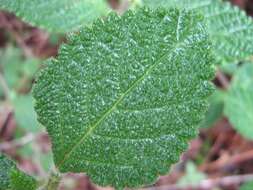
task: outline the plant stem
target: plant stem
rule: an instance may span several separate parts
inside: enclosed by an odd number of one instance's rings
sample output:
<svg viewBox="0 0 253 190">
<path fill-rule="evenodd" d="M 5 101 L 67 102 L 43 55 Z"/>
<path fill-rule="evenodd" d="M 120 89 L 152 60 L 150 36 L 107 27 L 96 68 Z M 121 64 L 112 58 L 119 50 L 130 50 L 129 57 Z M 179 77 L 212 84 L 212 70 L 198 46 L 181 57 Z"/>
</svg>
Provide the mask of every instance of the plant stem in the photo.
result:
<svg viewBox="0 0 253 190">
<path fill-rule="evenodd" d="M 224 74 L 225 73 L 222 73 L 219 69 L 216 74 L 216 76 L 219 81 L 224 89 L 228 89 L 229 85 L 229 81 L 228 80 Z"/>
<path fill-rule="evenodd" d="M 59 186 L 59 184 L 61 180 L 61 175 L 58 173 L 51 173 L 51 174 L 48 179 L 46 183 L 47 184 L 44 184 L 37 189 L 38 190 L 57 190 Z"/>
</svg>

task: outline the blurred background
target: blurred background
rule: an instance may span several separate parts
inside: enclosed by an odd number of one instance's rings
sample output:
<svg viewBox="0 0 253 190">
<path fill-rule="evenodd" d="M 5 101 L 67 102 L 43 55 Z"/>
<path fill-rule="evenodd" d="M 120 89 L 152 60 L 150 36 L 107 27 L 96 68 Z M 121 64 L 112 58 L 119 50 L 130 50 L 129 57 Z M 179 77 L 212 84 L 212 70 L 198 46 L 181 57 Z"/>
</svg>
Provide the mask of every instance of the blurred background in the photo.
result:
<svg viewBox="0 0 253 190">
<path fill-rule="evenodd" d="M 50 34 L 37 28 L 32 27 L 26 24 L 12 14 L 0 10 L 0 151 L 5 153 L 18 162 L 20 168 L 28 173 L 41 178 L 45 178 L 49 170 L 53 168 L 53 164 L 50 141 L 45 131 L 36 120 L 36 115 L 33 106 L 33 100 L 31 94 L 31 90 L 35 75 L 42 66 L 43 60 L 52 56 L 57 56 L 57 52 L 60 44 L 66 41 L 65 35 Z M 160 177 L 157 183 L 152 187 L 146 187 L 150 189 L 180 189 L 187 190 L 191 189 L 230 190 L 253 190 L 253 141 L 247 139 L 234 130 L 227 118 L 223 115 L 224 95 L 229 86 L 234 74 L 235 68 L 242 63 L 236 63 L 218 72 L 213 82 L 219 90 L 210 99 L 211 105 L 205 121 L 201 125 L 199 137 L 191 141 L 189 148 L 182 156 L 179 163 L 174 166 L 169 175 Z M 91 183 L 85 175 L 78 175 L 68 174 L 61 185 L 61 189 L 87 190 L 100 189 Z M 253 0 L 233 0 L 232 3 L 247 11 L 247 15 L 253 15 Z M 119 4 L 117 0 L 108 1 L 114 9 L 124 9 Z M 253 118 L 253 113 L 249 112 L 248 114 Z"/>
</svg>

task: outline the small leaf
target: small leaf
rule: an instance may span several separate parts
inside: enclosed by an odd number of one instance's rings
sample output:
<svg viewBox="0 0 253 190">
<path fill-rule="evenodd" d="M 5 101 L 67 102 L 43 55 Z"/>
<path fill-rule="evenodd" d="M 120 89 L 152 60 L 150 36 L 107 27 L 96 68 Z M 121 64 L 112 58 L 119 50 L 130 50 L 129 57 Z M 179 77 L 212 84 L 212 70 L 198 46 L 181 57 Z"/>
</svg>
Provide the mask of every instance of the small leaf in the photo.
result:
<svg viewBox="0 0 253 190">
<path fill-rule="evenodd" d="M 22 62 L 21 57 L 22 55 L 20 50 L 11 46 L 8 46 L 6 49 L 0 50 L 0 61 L 1 71 L 6 82 L 10 89 L 11 88 L 15 88 L 19 82 L 21 70 L 22 68 L 20 62 Z"/>
<path fill-rule="evenodd" d="M 34 109 L 32 96 L 29 94 L 27 95 L 16 95 L 10 100 L 12 100 L 12 104 L 14 108 L 14 116 L 18 126 L 31 132 L 37 132 L 41 129 L 38 126 L 38 124 L 35 111 Z"/>
<path fill-rule="evenodd" d="M 0 153 L 0 190 L 35 190 L 37 185 L 35 179 L 30 176 L 27 175 L 18 169 L 13 161 L 8 158 Z"/>
<path fill-rule="evenodd" d="M 253 188 L 253 181 L 251 181 L 244 183 L 240 188 L 240 190 L 252 190 Z"/>
<path fill-rule="evenodd" d="M 108 10 L 107 4 L 105 0 L 43 0 L 0 0 L 0 9 L 4 9 L 14 13 L 25 21 L 35 26 L 41 27 L 49 31 L 63 33 L 72 31 L 77 30 L 81 26 L 86 23 L 90 23 L 96 18 L 106 14 Z"/>
<path fill-rule="evenodd" d="M 235 129 L 241 134 L 245 137 L 249 139 L 253 139 L 253 64 L 251 63 L 246 63 L 241 67 L 235 75 L 232 82 L 231 87 L 230 87 L 226 98 L 225 99 L 225 106 L 224 110 L 225 114 L 229 119 Z"/>
<path fill-rule="evenodd" d="M 24 81 L 32 80 L 34 77 L 35 72 L 37 71 L 41 62 L 40 60 L 33 58 L 25 59 L 22 55 L 21 50 L 11 46 L 8 46 L 6 49 L 0 50 L 0 66 L 1 72 L 8 86 L 11 90 L 15 90 L 26 87 L 30 88 L 30 83 L 28 82 L 25 83 Z"/>
<path fill-rule="evenodd" d="M 42 62 L 38 60 L 33 58 L 30 58 L 26 60 L 25 61 L 23 65 L 22 70 L 23 75 L 24 75 L 29 79 L 33 79 L 36 72 L 38 71 L 40 63 Z"/>
<path fill-rule="evenodd" d="M 194 163 L 190 162 L 186 164 L 186 173 L 182 178 L 181 177 L 177 183 L 178 187 L 182 188 L 197 187 L 201 182 L 207 178 L 205 174 L 199 171 L 198 170 Z"/>
<path fill-rule="evenodd" d="M 136 12 L 129 11 L 121 17 L 111 13 L 105 21 L 97 20 L 91 28 L 85 28 L 77 35 L 71 37 L 68 44 L 62 45 L 58 58 L 49 62 L 46 68 L 41 73 L 34 88 L 35 105 L 39 120 L 47 129 L 52 140 L 54 157 L 56 165 L 61 172 L 86 172 L 96 184 L 105 186 L 111 185 L 117 188 L 132 187 L 153 183 L 159 174 L 165 174 L 171 165 L 178 161 L 179 156 L 187 147 L 188 141 L 196 136 L 197 128 L 207 108 L 206 98 L 212 93 L 213 87 L 208 81 L 212 78 L 214 73 L 211 66 L 214 59 L 212 55 L 209 40 L 202 22 L 202 17 L 190 12 L 180 11 L 176 9 L 167 10 L 161 9 L 154 11 L 147 9 L 140 9 Z"/>
<path fill-rule="evenodd" d="M 202 121 L 201 126 L 202 127 L 209 127 L 213 125 L 217 121 L 220 119 L 223 113 L 224 106 L 224 102 L 225 92 L 222 91 L 217 89 L 213 95 L 209 97 L 209 102 L 210 104 L 204 120 Z"/>
<path fill-rule="evenodd" d="M 228 75 L 232 75 L 231 76 L 235 74 L 237 71 L 241 63 L 240 64 L 236 63 L 232 63 L 230 64 L 224 64 L 219 67 L 220 70 L 224 73 Z"/>
<path fill-rule="evenodd" d="M 251 18 L 247 16 L 245 12 L 237 7 L 233 6 L 228 2 L 225 2 L 221 0 L 143 0 L 144 4 L 153 7 L 163 6 L 166 7 L 175 7 L 184 8 L 188 10 L 196 10 L 203 14 L 207 23 L 211 39 L 213 43 L 215 52 L 219 62 L 222 63 L 234 63 L 247 58 L 253 54 L 253 23 Z"/>
</svg>

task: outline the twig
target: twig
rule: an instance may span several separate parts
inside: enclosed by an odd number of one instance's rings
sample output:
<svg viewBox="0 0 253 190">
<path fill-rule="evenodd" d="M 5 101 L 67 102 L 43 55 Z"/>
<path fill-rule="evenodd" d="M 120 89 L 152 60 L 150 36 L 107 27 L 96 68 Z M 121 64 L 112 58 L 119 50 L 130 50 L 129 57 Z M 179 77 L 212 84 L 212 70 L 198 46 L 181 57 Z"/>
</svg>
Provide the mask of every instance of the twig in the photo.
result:
<svg viewBox="0 0 253 190">
<path fill-rule="evenodd" d="M 32 148 L 34 153 L 33 160 L 37 167 L 39 176 L 44 177 L 47 175 L 45 170 L 44 169 L 41 164 L 41 159 L 40 161 L 41 157 L 41 153 L 39 149 L 39 147 L 37 143 L 32 143 Z"/>
<path fill-rule="evenodd" d="M 9 123 L 10 123 L 13 116 L 13 112 L 11 107 L 10 106 L 6 106 L 4 109 L 6 110 L 4 111 L 8 113 L 6 114 L 2 114 L 4 115 L 3 118 L 4 116 L 3 121 L 4 121 L 0 129 L 0 136 L 3 136 L 7 130 Z"/>
<path fill-rule="evenodd" d="M 45 184 L 41 184 L 43 185 L 41 186 L 36 190 L 54 190 L 58 188 L 61 180 L 62 179 L 62 175 L 58 173 L 51 173 L 48 178 L 48 179 Z"/>
<path fill-rule="evenodd" d="M 224 89 L 228 89 L 229 85 L 229 82 L 226 76 L 219 70 L 218 70 L 216 74 L 216 76 L 219 81 Z"/>
<path fill-rule="evenodd" d="M 30 142 L 31 142 L 39 136 L 37 135 L 41 135 L 40 134 L 36 135 L 32 133 L 29 133 L 23 137 L 19 138 L 21 139 L 12 140 L 14 141 L 4 142 L 0 144 L 0 151 L 5 151 L 9 149 L 17 147 L 21 147 L 29 143 Z"/>
<path fill-rule="evenodd" d="M 206 158 L 206 160 L 210 160 L 212 157 L 214 155 L 219 151 L 222 145 L 226 140 L 226 135 L 224 133 L 220 133 L 216 140 L 214 144 L 211 148 Z"/>
<path fill-rule="evenodd" d="M 224 160 L 218 160 L 210 164 L 204 165 L 200 168 L 203 171 L 211 171 L 220 170 L 220 169 L 235 165 L 249 160 L 253 160 L 253 150 L 249 150 L 249 151 L 244 152 L 233 156 L 228 159 Z"/>
<path fill-rule="evenodd" d="M 248 174 L 246 175 L 242 175 L 228 176 L 220 178 L 210 179 L 206 179 L 200 182 L 198 185 L 194 186 L 194 189 L 197 189 L 210 190 L 216 187 L 224 187 L 232 185 L 238 185 L 245 182 L 253 180 L 253 174 Z M 146 188 L 141 190 L 178 190 L 189 189 L 189 186 L 188 188 L 184 188 L 180 187 L 177 185 L 167 185 L 163 186 L 152 187 Z"/>
<path fill-rule="evenodd" d="M 33 54 L 32 50 L 27 46 L 21 37 L 16 31 L 11 28 L 9 29 L 11 34 L 12 34 L 15 39 L 15 40 L 20 48 L 22 49 L 25 57 L 29 58 L 34 57 Z"/>
</svg>

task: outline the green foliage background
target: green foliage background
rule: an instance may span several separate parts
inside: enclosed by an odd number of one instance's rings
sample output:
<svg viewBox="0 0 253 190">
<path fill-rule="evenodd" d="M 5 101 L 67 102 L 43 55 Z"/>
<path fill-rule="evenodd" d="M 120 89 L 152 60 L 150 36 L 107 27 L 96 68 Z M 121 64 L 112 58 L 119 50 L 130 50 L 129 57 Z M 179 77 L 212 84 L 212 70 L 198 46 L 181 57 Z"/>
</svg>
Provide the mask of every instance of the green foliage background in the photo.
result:
<svg viewBox="0 0 253 190">
<path fill-rule="evenodd" d="M 18 138 L 27 133 L 37 134 L 45 130 L 41 124 L 45 127 L 52 141 L 53 153 L 44 154 L 36 152 L 36 157 L 47 172 L 54 168 L 53 157 L 56 167 L 61 172 L 86 172 L 97 185 L 110 185 L 120 189 L 126 187 L 136 187 L 154 183 L 158 176 L 167 173 L 172 164 L 177 162 L 181 153 L 186 150 L 188 142 L 195 137 L 198 127 L 212 127 L 220 118 L 227 117 L 236 131 L 246 139 L 253 140 L 253 65 L 252 61 L 253 45 L 253 21 L 243 11 L 227 2 L 219 0 L 154 0 L 130 1 L 129 7 L 133 9 L 120 16 L 112 13 L 106 1 L 102 0 L 70 0 L 36 1 L 20 0 L 14 1 L 0 0 L 0 9 L 12 12 L 26 22 L 49 32 L 51 39 L 60 39 L 63 34 L 68 36 L 67 43 L 60 46 L 58 58 L 53 58 L 43 64 L 41 59 L 26 56 L 15 44 L 8 44 L 5 49 L 0 49 L 1 84 L 3 80 L 8 89 L 0 88 L 1 104 L 12 108 L 17 128 L 14 138 Z M 19 170 L 12 161 L 1 154 L 0 165 L 0 184 L 4 189 L 19 190 L 36 188 L 36 181 Z M 233 78 L 231 82 L 219 89 L 211 96 L 212 87 L 208 81 L 212 79 L 214 69 Z M 185 176 L 180 180 L 179 185 L 197 184 L 207 176 L 197 172 L 195 165 L 189 165 Z M 31 158 L 34 153 L 34 144 L 28 143 L 17 152 L 23 156 Z M 41 67 L 45 67 L 39 75 L 34 88 L 35 101 L 30 92 L 35 76 Z M 124 12 L 124 6 L 119 7 L 119 12 Z M 208 110 L 207 100 L 210 105 Z M 37 115 L 34 108 L 35 102 Z"/>
</svg>

